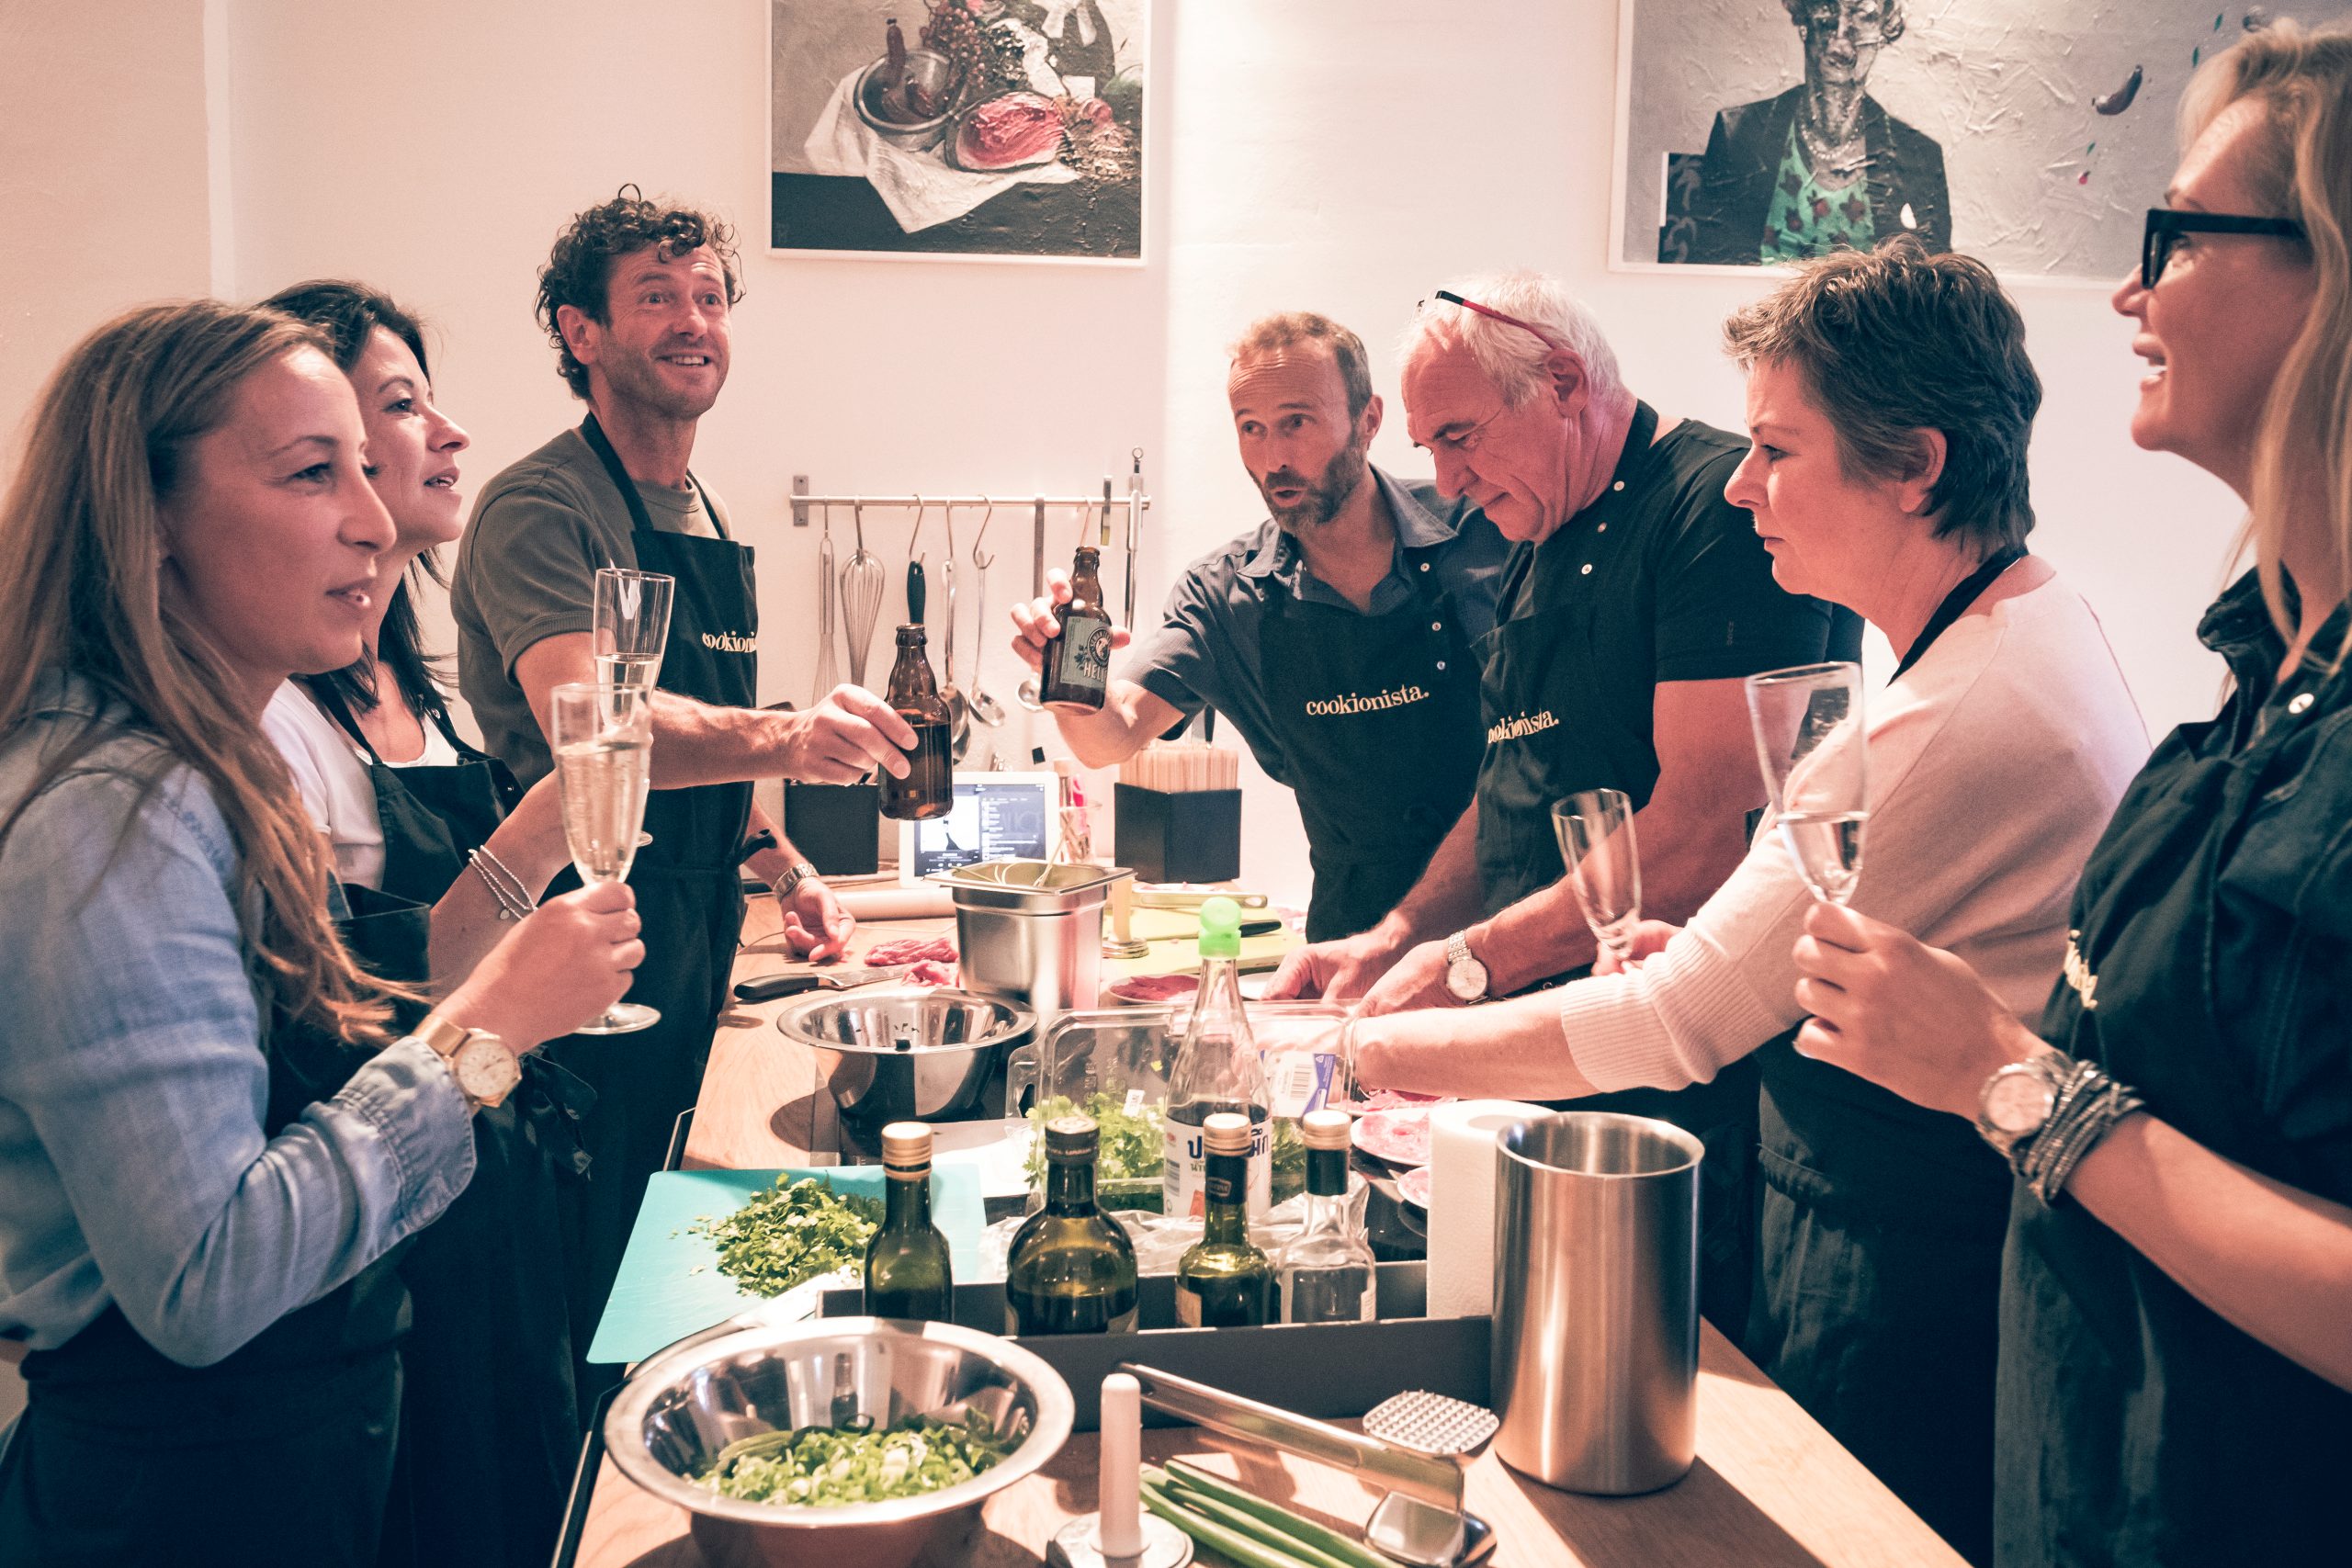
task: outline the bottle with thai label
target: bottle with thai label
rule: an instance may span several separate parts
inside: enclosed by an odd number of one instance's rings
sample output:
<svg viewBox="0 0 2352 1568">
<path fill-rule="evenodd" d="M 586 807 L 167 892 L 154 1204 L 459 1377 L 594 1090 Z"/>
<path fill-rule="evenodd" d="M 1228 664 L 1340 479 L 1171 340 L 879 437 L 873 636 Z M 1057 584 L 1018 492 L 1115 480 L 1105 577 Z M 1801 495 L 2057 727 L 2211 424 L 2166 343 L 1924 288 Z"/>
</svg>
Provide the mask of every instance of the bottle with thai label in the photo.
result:
<svg viewBox="0 0 2352 1568">
<path fill-rule="evenodd" d="M 1136 1258 L 1125 1230 L 1096 1206 L 1095 1185 L 1099 1134 L 1097 1124 L 1087 1116 L 1072 1115 L 1052 1119 L 1045 1128 L 1046 1171 L 1044 1208 L 1028 1217 L 1016 1232 L 1009 1252 L 1006 1287 L 1010 1332 L 1018 1335 L 1126 1332 L 1135 1328 L 1139 1291 Z"/>
<path fill-rule="evenodd" d="M 1250 1241 L 1244 1190 L 1254 1127 L 1247 1117 L 1222 1111 L 1208 1118 L 1203 1131 L 1207 1155 L 1204 1237 L 1182 1255 L 1178 1266 L 1175 1292 L 1176 1314 L 1182 1325 L 1214 1327 L 1262 1325 L 1272 1319 L 1274 1276 L 1266 1254 Z"/>
<path fill-rule="evenodd" d="M 1047 706 L 1085 713 L 1101 709 L 1105 700 L 1110 666 L 1113 624 L 1103 605 L 1099 576 L 1099 552 L 1094 546 L 1080 545 L 1076 549 L 1070 579 L 1071 599 L 1056 612 L 1060 629 L 1044 649 L 1039 678 L 1039 700 Z"/>
<path fill-rule="evenodd" d="M 1163 1114 L 1163 1213 L 1171 1216 L 1202 1214 L 1206 1157 L 1202 1130 L 1212 1114 L 1230 1111 L 1245 1118 L 1251 1131 L 1246 1187 L 1249 1213 L 1259 1214 L 1271 1205 L 1272 1124 L 1265 1072 L 1244 1010 L 1238 979 L 1239 909 L 1233 900 L 1219 897 L 1203 902 L 1198 946 L 1203 962 L 1197 989 L 1170 1071 L 1168 1104 Z"/>
<path fill-rule="evenodd" d="M 1283 1323 L 1371 1321 L 1375 1315 L 1375 1261 L 1350 1204 L 1348 1159 L 1352 1122 L 1344 1112 L 1319 1109 L 1300 1119 L 1300 1129 L 1306 1154 L 1306 1214 L 1301 1233 L 1279 1248 L 1273 1262 Z"/>
<path fill-rule="evenodd" d="M 865 1312 L 871 1316 L 952 1321 L 952 1270 L 948 1242 L 932 1221 L 930 1192 L 933 1134 L 925 1122 L 907 1122 L 888 1123 L 881 1134 L 886 1178 L 885 1221 L 868 1243 L 864 1269 Z"/>
<path fill-rule="evenodd" d="M 915 732 L 916 745 L 906 753 L 910 768 L 905 779 L 895 778 L 885 769 L 880 775 L 881 815 L 898 820 L 921 820 L 946 815 L 954 806 L 950 715 L 938 691 L 927 657 L 925 629 L 920 623 L 898 627 L 896 657 L 885 700 Z"/>
</svg>

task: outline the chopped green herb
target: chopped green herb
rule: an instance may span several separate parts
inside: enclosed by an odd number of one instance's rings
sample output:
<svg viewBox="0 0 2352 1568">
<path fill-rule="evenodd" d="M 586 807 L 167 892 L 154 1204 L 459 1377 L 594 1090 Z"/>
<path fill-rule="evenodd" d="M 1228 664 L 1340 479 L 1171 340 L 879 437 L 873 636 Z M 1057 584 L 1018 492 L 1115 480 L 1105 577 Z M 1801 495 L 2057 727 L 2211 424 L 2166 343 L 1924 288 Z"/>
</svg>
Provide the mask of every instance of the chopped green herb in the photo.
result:
<svg viewBox="0 0 2352 1568">
<path fill-rule="evenodd" d="M 741 1209 L 720 1219 L 698 1218 L 689 1229 L 710 1236 L 718 1249 L 719 1269 L 743 1290 L 763 1296 L 775 1296 L 815 1278 L 862 1262 L 868 1241 L 879 1227 L 884 1206 L 877 1199 L 837 1193 L 820 1179 L 778 1177 L 773 1189 L 753 1194 Z"/>
<path fill-rule="evenodd" d="M 966 1482 L 993 1467 L 1018 1445 L 1019 1436 L 1000 1437 L 986 1416 L 972 1410 L 961 1426 L 951 1426 L 930 1416 L 908 1416 L 883 1431 L 858 1427 L 816 1427 L 759 1434 L 729 1444 L 697 1481 L 721 1495 L 752 1502 L 816 1506 L 834 1506 L 920 1495 Z"/>
</svg>

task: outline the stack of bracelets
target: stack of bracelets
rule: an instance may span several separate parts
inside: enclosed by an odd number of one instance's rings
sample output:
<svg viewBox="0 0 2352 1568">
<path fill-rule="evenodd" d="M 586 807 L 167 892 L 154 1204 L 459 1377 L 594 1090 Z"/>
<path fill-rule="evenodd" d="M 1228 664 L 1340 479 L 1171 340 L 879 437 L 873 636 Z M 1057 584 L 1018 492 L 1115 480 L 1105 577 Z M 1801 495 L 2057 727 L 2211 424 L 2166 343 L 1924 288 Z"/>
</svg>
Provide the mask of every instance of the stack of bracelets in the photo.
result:
<svg viewBox="0 0 2352 1568">
<path fill-rule="evenodd" d="M 521 921 L 537 908 L 536 901 L 511 871 L 485 847 L 476 847 L 469 856 L 469 863 L 492 894 L 499 908 L 499 919 L 506 921 Z"/>
<path fill-rule="evenodd" d="M 2065 1066 L 2050 1115 L 2039 1132 L 2015 1145 L 2008 1155 L 2013 1170 L 2046 1206 L 2053 1201 L 2082 1158 L 2120 1121 L 2143 1108 L 2143 1100 L 2094 1063 L 2065 1061 Z"/>
</svg>

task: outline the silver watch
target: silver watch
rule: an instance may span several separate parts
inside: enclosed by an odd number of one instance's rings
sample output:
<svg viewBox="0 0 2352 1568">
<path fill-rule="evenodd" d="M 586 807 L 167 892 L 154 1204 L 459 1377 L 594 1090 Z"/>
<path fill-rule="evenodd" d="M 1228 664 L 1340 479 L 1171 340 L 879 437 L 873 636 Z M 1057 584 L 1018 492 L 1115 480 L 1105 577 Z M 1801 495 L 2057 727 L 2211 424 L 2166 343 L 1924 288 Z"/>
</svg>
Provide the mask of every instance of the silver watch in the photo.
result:
<svg viewBox="0 0 2352 1568">
<path fill-rule="evenodd" d="M 1467 1004 L 1484 1001 L 1488 998 L 1489 975 L 1486 965 L 1469 952 L 1466 930 L 1456 931 L 1447 939 L 1445 983 L 1448 993 L 1460 1002 Z"/>
<path fill-rule="evenodd" d="M 820 876 L 817 868 L 809 862 L 800 861 L 793 863 L 787 870 L 783 878 L 775 885 L 773 891 L 780 900 L 790 898 L 802 882 Z"/>
<path fill-rule="evenodd" d="M 2004 1066 L 1989 1077 L 1980 1091 L 1980 1108 L 1976 1122 L 1978 1133 L 2007 1159 L 2018 1145 L 2045 1130 L 2055 1111 L 2070 1064 L 2062 1054 L 2044 1045 L 2024 1060 Z"/>
</svg>

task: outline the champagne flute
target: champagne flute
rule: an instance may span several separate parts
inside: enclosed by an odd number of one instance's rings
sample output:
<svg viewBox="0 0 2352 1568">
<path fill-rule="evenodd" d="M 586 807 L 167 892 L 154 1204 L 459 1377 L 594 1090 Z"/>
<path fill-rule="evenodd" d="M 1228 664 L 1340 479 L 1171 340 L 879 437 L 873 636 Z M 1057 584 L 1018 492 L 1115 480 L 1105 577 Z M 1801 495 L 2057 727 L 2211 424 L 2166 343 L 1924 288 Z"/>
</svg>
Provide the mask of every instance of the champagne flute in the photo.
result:
<svg viewBox="0 0 2352 1568">
<path fill-rule="evenodd" d="M 1640 917 L 1641 884 L 1633 808 L 1628 795 L 1616 789 L 1597 789 L 1577 793 L 1553 805 L 1554 825 L 1577 902 L 1603 953 L 1623 964 L 1630 958 Z"/>
<path fill-rule="evenodd" d="M 1781 840 L 1816 899 L 1843 906 L 1850 899 L 1861 871 L 1867 808 L 1866 754 L 1860 668 L 1853 662 L 1836 662 L 1763 672 L 1747 678 L 1745 688 L 1758 753 Z"/>
<path fill-rule="evenodd" d="M 636 685 L 650 691 L 656 685 L 666 646 L 675 580 L 668 575 L 605 566 L 595 572 L 592 614 L 592 649 L 599 682 L 617 685 Z M 637 842 L 639 848 L 652 843 L 651 834 L 639 831 Z"/>
<path fill-rule="evenodd" d="M 626 880 L 635 857 L 649 789 L 651 740 L 650 687 L 631 684 L 569 683 L 555 686 L 552 695 L 552 735 L 568 849 L 583 886 Z M 647 1028 L 661 1019 L 658 1009 L 622 1000 L 574 1032 L 584 1034 L 625 1033 Z"/>
</svg>

